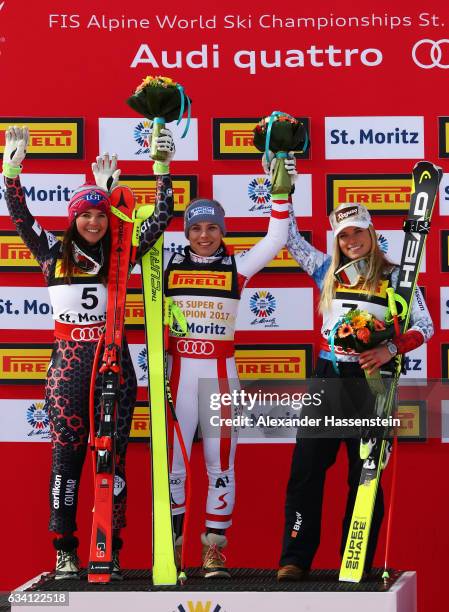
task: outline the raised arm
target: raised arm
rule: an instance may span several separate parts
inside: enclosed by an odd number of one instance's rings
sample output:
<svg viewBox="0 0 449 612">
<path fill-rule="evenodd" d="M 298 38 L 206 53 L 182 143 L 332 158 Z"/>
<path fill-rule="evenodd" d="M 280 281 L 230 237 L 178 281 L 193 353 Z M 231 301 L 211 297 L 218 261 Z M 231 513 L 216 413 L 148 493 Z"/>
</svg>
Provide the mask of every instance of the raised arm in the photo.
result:
<svg viewBox="0 0 449 612">
<path fill-rule="evenodd" d="M 5 185 L 5 199 L 9 213 L 18 233 L 41 267 L 45 271 L 45 264 L 60 248 L 60 244 L 55 235 L 43 229 L 28 209 L 19 176 L 22 170 L 22 163 L 25 158 L 29 135 L 28 128 L 15 126 L 7 128 L 5 136 L 5 148 L 3 156 L 3 173 Z"/>
<path fill-rule="evenodd" d="M 273 194 L 271 200 L 272 202 L 270 219 L 266 235 L 252 248 L 236 257 L 237 272 L 248 280 L 252 276 L 264 267 L 276 256 L 279 251 L 286 243 L 288 231 L 288 210 L 290 194 Z M 295 158 L 292 156 L 285 160 L 285 165 L 293 184 L 297 175 Z M 272 180 L 272 175 L 274 164 L 267 165 L 263 159 L 263 166 L 266 173 L 270 174 Z"/>
<path fill-rule="evenodd" d="M 156 199 L 153 214 L 141 225 L 140 241 L 137 253 L 137 260 L 141 258 L 154 244 L 167 227 L 173 215 L 174 206 L 171 179 L 169 172 L 169 165 L 175 154 L 175 147 L 171 131 L 164 128 L 157 140 L 157 150 L 166 153 L 166 162 L 155 161 L 153 165 L 153 172 L 156 178 Z M 92 168 L 96 183 L 99 187 L 111 191 L 118 183 L 120 171 L 117 167 L 117 156 L 106 153 L 97 158 Z"/>
<path fill-rule="evenodd" d="M 172 134 L 170 130 L 165 128 L 161 130 L 160 136 L 157 139 L 157 150 L 166 153 L 166 162 L 155 161 L 153 165 L 153 173 L 156 178 L 156 195 L 155 208 L 152 215 L 142 224 L 139 247 L 137 254 L 138 259 L 150 249 L 168 226 L 173 216 L 174 200 L 169 166 L 175 154 L 175 146 Z"/>
<path fill-rule="evenodd" d="M 290 202 L 289 209 L 289 223 L 288 230 L 287 247 L 291 255 L 304 271 L 308 273 L 314 280 L 320 289 L 322 288 L 325 276 L 330 264 L 331 260 L 330 256 L 320 251 L 313 246 L 300 234 L 294 213 L 292 204 Z"/>
</svg>

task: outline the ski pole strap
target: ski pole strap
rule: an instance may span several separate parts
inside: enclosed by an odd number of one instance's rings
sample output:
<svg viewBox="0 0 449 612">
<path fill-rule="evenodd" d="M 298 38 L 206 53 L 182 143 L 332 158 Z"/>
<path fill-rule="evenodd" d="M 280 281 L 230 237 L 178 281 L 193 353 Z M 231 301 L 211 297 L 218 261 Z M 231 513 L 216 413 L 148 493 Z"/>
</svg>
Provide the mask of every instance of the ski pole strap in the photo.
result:
<svg viewBox="0 0 449 612">
<path fill-rule="evenodd" d="M 403 224 L 403 231 L 407 233 L 418 233 L 426 235 L 429 233 L 431 224 L 430 220 L 426 220 L 416 219 L 417 220 L 410 219 L 406 219 Z"/>
<path fill-rule="evenodd" d="M 134 212 L 133 214 L 133 218 L 131 218 L 115 207 L 111 205 L 111 211 L 112 213 L 123 221 L 131 223 L 134 223 Z"/>
<path fill-rule="evenodd" d="M 393 322 L 395 316 L 404 321 L 408 311 L 408 305 L 405 299 L 401 296 L 395 293 L 394 289 L 390 287 L 386 290 L 388 297 L 388 306 L 387 311 L 385 317 L 385 321 L 389 323 Z M 398 313 L 397 308 L 397 304 L 399 304 L 401 308 L 401 312 Z"/>
<path fill-rule="evenodd" d="M 335 334 L 337 330 L 340 325 L 341 321 L 339 320 L 334 326 L 330 333 L 328 341 L 329 342 L 330 350 L 330 355 L 332 364 L 335 372 L 338 374 L 340 373 L 335 352 Z"/>
<path fill-rule="evenodd" d="M 164 304 L 164 325 L 168 325 L 173 336 L 182 337 L 188 335 L 187 321 L 180 307 L 174 302 L 172 298 L 166 297 Z"/>
<path fill-rule="evenodd" d="M 179 91 L 181 99 L 181 103 L 179 115 L 177 121 L 177 126 L 181 122 L 185 107 L 185 102 L 187 99 L 187 119 L 186 126 L 182 135 L 181 134 L 181 138 L 184 138 L 187 134 L 190 126 L 191 112 L 191 107 L 190 98 L 185 95 L 183 86 L 177 84 L 176 86 Z"/>
</svg>

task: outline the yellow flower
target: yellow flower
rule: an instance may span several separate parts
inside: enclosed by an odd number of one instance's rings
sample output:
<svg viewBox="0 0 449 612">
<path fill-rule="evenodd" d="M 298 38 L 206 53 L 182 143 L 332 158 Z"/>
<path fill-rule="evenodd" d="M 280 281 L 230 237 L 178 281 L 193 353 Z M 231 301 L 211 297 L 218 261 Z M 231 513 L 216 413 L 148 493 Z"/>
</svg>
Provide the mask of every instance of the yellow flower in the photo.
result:
<svg viewBox="0 0 449 612">
<path fill-rule="evenodd" d="M 356 330 L 359 329 L 366 327 L 368 320 L 364 315 L 359 314 L 352 319 L 351 323 L 352 327 Z"/>
<path fill-rule="evenodd" d="M 148 86 L 158 86 L 167 87 L 176 86 L 176 83 L 172 79 L 168 77 L 158 76 L 153 76 L 149 75 L 143 79 L 142 83 L 136 88 L 136 93 L 142 90 Z"/>
</svg>

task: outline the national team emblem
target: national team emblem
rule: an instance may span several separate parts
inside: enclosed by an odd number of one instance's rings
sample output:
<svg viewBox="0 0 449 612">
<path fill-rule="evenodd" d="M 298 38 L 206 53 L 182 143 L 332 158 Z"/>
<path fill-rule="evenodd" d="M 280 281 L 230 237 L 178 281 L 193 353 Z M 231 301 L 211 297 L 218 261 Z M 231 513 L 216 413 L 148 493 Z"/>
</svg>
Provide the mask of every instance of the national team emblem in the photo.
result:
<svg viewBox="0 0 449 612">
<path fill-rule="evenodd" d="M 257 291 L 250 299 L 250 306 L 251 312 L 257 316 L 263 318 L 270 316 L 273 314 L 277 306 L 275 297 L 268 291 Z"/>
<path fill-rule="evenodd" d="M 260 177 L 252 179 L 248 186 L 248 195 L 253 202 L 257 204 L 268 204 L 271 199 L 271 184 L 268 178 L 264 177 Z"/>
</svg>

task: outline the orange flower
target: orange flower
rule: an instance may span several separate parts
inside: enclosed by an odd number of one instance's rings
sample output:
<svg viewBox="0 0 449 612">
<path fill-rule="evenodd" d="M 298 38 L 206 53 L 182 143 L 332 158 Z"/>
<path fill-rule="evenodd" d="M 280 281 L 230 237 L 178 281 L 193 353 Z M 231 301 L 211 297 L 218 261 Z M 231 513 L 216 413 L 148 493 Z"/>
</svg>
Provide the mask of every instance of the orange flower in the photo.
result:
<svg viewBox="0 0 449 612">
<path fill-rule="evenodd" d="M 361 328 L 363 329 L 358 329 L 356 333 L 357 338 L 363 342 L 365 345 L 369 342 L 371 335 L 371 331 L 367 328 Z"/>
<path fill-rule="evenodd" d="M 339 338 L 344 338 L 349 336 L 353 334 L 353 329 L 351 325 L 347 324 L 342 324 L 338 329 L 338 330 L 337 334 Z"/>
<path fill-rule="evenodd" d="M 373 318 L 374 330 L 377 331 L 382 331 L 386 329 L 385 323 L 375 318 Z"/>
</svg>

